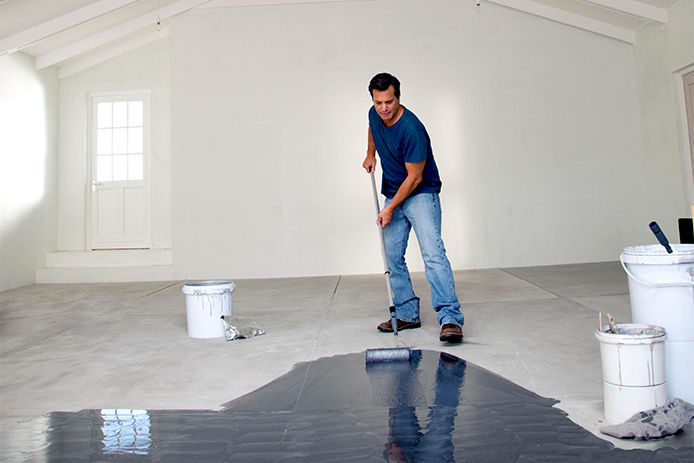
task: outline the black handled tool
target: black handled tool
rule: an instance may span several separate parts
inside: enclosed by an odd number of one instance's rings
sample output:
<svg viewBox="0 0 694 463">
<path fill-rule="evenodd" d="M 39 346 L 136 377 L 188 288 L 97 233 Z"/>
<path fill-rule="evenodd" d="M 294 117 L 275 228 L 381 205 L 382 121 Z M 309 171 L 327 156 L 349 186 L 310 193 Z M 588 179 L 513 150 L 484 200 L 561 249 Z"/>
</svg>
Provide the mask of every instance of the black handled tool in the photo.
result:
<svg viewBox="0 0 694 463">
<path fill-rule="evenodd" d="M 666 250 L 669 254 L 674 252 L 673 251 L 666 237 L 658 225 L 657 222 L 653 221 L 648 225 L 662 246 L 664 246 Z"/>
</svg>

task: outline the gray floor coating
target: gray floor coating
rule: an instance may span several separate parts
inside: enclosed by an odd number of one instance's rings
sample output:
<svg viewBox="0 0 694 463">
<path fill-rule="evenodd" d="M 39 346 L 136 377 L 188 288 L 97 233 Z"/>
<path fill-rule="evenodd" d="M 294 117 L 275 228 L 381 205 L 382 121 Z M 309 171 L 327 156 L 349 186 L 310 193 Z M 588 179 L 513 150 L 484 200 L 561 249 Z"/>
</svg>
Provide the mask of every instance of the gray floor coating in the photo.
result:
<svg viewBox="0 0 694 463">
<path fill-rule="evenodd" d="M 414 349 L 409 358 L 398 361 L 365 363 L 365 353 L 337 355 L 299 364 L 287 374 L 251 393 L 227 403 L 222 411 L 200 410 L 90 410 L 51 413 L 47 452 L 52 463 L 153 461 L 170 463 L 279 462 L 348 462 L 449 463 L 481 462 L 502 463 L 558 461 L 565 462 L 691 463 L 694 447 L 625 450 L 615 448 L 569 420 L 564 412 L 553 407 L 557 400 L 541 397 L 487 370 L 447 353 Z"/>
<path fill-rule="evenodd" d="M 599 345 L 592 335 L 598 324 L 598 311 L 611 312 L 619 322 L 631 321 L 626 277 L 617 262 L 544 267 L 458 271 L 454 275 L 466 318 L 464 344 L 449 345 L 438 342 L 438 327 L 428 299 L 428 288 L 423 274 L 413 274 L 415 289 L 422 298 L 422 329 L 401 332 L 399 338 L 376 331 L 376 325 L 387 318 L 383 277 L 378 275 L 259 280 L 234 280 L 238 287 L 233 296 L 234 315 L 254 319 L 268 334 L 253 339 L 226 342 L 222 339 L 196 340 L 186 335 L 185 301 L 180 289 L 185 282 L 70 285 L 34 285 L 0 293 L 0 460 L 5 461 L 43 461 L 48 445 L 49 412 L 112 408 L 156 410 L 220 410 L 224 404 L 251 392 L 289 372 L 294 364 L 337 354 L 361 352 L 368 348 L 407 345 L 414 348 L 448 352 L 489 370 L 541 396 L 560 400 L 556 407 L 566 411 L 572 421 L 620 448 L 654 449 L 665 446 L 692 446 L 694 438 L 691 424 L 684 434 L 654 443 L 620 441 L 598 433 L 603 417 Z"/>
</svg>

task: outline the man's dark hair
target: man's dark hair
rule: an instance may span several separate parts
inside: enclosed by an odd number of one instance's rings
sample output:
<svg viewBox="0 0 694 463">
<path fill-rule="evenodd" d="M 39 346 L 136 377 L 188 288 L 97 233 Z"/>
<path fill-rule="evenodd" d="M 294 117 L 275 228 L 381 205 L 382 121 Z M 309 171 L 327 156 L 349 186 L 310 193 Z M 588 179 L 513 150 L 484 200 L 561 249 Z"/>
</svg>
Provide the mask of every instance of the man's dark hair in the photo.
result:
<svg viewBox="0 0 694 463">
<path fill-rule="evenodd" d="M 392 85 L 394 89 L 394 96 L 399 99 L 400 95 L 400 83 L 398 79 L 392 75 L 388 73 L 379 73 L 371 79 L 369 86 L 369 92 L 373 98 L 373 90 L 384 91 L 388 89 Z"/>
</svg>

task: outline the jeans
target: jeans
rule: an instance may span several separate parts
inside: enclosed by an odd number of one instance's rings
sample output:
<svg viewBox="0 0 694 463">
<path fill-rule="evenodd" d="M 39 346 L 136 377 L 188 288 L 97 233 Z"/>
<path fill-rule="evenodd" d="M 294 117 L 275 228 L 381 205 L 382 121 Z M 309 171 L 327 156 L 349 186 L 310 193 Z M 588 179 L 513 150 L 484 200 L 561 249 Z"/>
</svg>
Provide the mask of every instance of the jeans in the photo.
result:
<svg viewBox="0 0 694 463">
<path fill-rule="evenodd" d="M 397 318 L 404 321 L 416 322 L 420 320 L 419 305 L 420 299 L 414 294 L 409 272 L 404 258 L 411 229 L 414 228 L 425 266 L 425 274 L 431 289 L 432 306 L 437 313 L 437 319 L 440 325 L 450 323 L 460 326 L 465 322 L 456 293 L 451 267 L 447 258 L 441 235 L 441 211 L 438 193 L 421 193 L 408 198 L 395 210 L 392 220 L 384 229 L 386 253 Z M 390 204 L 391 199 L 386 199 L 385 205 Z"/>
</svg>

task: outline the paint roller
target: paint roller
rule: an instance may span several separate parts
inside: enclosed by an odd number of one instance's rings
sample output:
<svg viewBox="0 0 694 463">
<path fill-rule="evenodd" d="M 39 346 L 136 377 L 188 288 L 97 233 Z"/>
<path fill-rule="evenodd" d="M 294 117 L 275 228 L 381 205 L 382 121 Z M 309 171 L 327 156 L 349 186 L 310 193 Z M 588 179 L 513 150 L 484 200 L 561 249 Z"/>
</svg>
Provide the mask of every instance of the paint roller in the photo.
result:
<svg viewBox="0 0 694 463">
<path fill-rule="evenodd" d="M 653 221 L 648 225 L 662 246 L 664 246 L 666 250 L 669 254 L 674 253 L 666 237 L 658 225 L 657 222 Z"/>
<path fill-rule="evenodd" d="M 393 300 L 390 278 L 390 273 L 387 262 L 385 247 L 385 242 L 383 228 L 379 225 L 381 248 L 383 259 L 386 278 L 387 294 L 388 292 L 389 309 L 391 317 L 391 324 L 393 328 L 394 335 L 398 336 L 396 312 Z M 380 214 L 380 207 L 373 168 L 370 173 L 373 193 L 377 216 Z"/>
<path fill-rule="evenodd" d="M 400 362 L 409 362 L 413 351 L 408 347 L 404 348 L 383 348 L 367 349 L 365 356 L 366 364 L 375 363 Z"/>
</svg>

